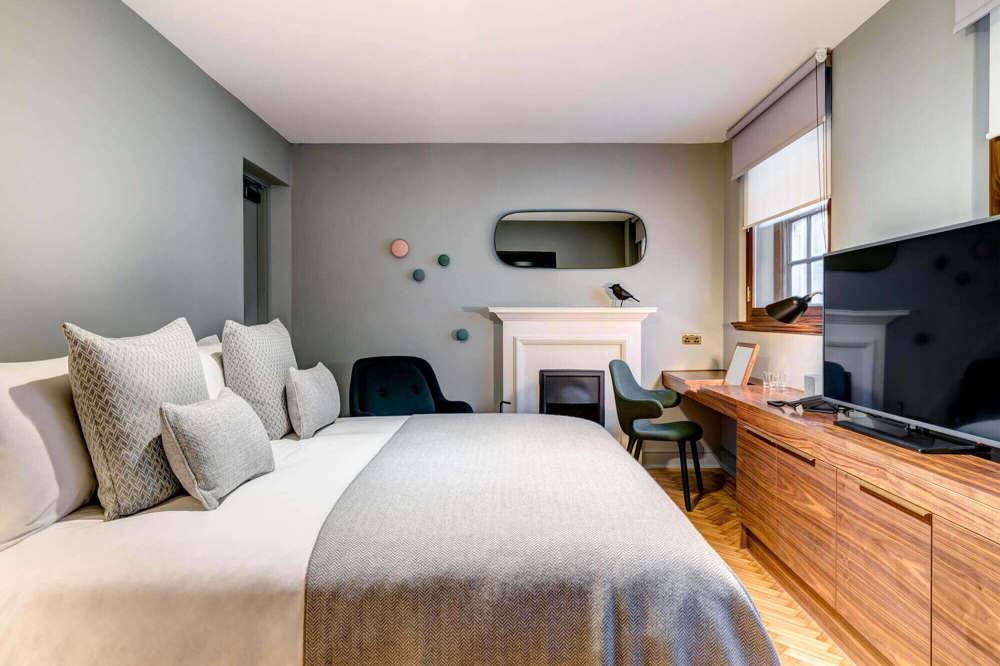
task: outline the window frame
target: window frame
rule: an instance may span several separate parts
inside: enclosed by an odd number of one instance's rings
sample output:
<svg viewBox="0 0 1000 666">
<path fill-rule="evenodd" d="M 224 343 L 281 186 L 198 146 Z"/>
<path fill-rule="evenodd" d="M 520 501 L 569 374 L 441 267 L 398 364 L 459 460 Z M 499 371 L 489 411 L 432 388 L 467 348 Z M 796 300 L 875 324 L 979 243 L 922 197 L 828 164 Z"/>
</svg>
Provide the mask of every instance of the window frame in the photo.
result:
<svg viewBox="0 0 1000 666">
<path fill-rule="evenodd" d="M 745 292 L 746 302 L 746 316 L 743 321 L 731 322 L 732 326 L 738 330 L 764 332 L 774 332 L 811 335 L 823 335 L 823 305 L 809 306 L 804 314 L 793 324 L 784 324 L 768 316 L 764 307 L 753 307 L 754 283 L 754 227 L 743 229 L 746 252 Z M 827 252 L 831 245 L 832 200 L 827 200 L 826 211 L 827 235 Z M 816 258 L 811 257 L 793 263 L 801 263 L 807 265 Z M 815 214 L 815 212 L 785 221 L 790 222 Z M 807 232 L 807 244 L 811 237 Z M 787 262 L 787 268 L 794 262 Z"/>
</svg>

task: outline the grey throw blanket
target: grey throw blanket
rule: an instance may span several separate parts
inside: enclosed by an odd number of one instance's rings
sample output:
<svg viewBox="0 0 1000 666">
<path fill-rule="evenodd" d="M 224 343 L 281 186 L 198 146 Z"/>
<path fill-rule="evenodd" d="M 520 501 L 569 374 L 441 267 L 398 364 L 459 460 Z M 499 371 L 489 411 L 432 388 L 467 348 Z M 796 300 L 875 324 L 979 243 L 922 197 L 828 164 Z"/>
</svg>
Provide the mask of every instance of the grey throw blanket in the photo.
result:
<svg viewBox="0 0 1000 666">
<path fill-rule="evenodd" d="M 602 427 L 584 420 L 542 415 L 484 414 L 412 416 L 354 481 L 334 507 L 319 533 L 309 564 L 306 583 L 304 661 L 309 666 L 325 664 L 778 664 L 777 657 L 751 600 L 737 578 L 653 480 Z"/>
</svg>

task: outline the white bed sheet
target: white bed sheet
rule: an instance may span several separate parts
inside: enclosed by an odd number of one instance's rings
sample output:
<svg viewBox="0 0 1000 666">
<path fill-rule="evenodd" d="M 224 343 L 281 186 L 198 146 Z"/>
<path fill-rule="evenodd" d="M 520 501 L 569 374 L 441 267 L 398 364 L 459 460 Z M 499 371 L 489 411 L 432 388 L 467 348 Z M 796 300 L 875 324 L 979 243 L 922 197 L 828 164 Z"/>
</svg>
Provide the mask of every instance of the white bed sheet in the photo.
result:
<svg viewBox="0 0 1000 666">
<path fill-rule="evenodd" d="M 99 506 L 88 506 L 0 553 L 0 664 L 302 664 L 302 653 L 305 574 L 315 539 L 330 510 L 345 489 L 408 417 L 342 418 L 305 442 L 288 439 L 273 442 L 276 471 L 240 486 L 214 511 L 205 511 L 194 498 L 184 494 L 146 512 L 109 522 L 103 521 Z"/>
</svg>

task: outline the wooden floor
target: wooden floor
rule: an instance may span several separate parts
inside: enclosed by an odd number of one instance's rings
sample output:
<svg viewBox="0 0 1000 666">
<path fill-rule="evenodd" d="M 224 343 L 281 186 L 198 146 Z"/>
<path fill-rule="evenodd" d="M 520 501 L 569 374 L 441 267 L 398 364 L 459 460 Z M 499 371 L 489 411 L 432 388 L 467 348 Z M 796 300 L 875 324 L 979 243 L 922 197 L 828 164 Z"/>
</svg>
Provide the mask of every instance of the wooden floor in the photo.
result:
<svg viewBox="0 0 1000 666">
<path fill-rule="evenodd" d="M 815 623 L 805 611 L 781 588 L 748 551 L 739 549 L 739 508 L 736 500 L 734 479 L 719 470 L 703 470 L 706 494 L 698 499 L 693 476 L 691 480 L 692 498 L 696 503 L 688 517 L 706 540 L 722 557 L 741 580 L 755 603 L 783 664 L 854 664 Z M 648 471 L 670 497 L 683 509 L 683 498 L 680 471 L 656 469 Z"/>
</svg>

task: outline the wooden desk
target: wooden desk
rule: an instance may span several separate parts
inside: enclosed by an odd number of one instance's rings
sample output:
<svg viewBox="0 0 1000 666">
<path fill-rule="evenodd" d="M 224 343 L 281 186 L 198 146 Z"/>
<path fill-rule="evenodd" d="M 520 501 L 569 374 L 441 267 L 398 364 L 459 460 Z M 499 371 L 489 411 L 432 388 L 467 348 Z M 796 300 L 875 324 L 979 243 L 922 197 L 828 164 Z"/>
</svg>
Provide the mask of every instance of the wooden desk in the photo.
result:
<svg viewBox="0 0 1000 666">
<path fill-rule="evenodd" d="M 769 406 L 768 399 L 794 400 L 803 396 L 801 390 L 765 391 L 762 386 L 710 385 L 723 371 L 664 371 L 662 384 L 737 421 L 738 467 L 737 487 L 745 545 L 858 663 L 995 663 L 1000 652 L 1000 464 L 972 456 L 924 455 L 836 426 L 834 417 Z"/>
</svg>

